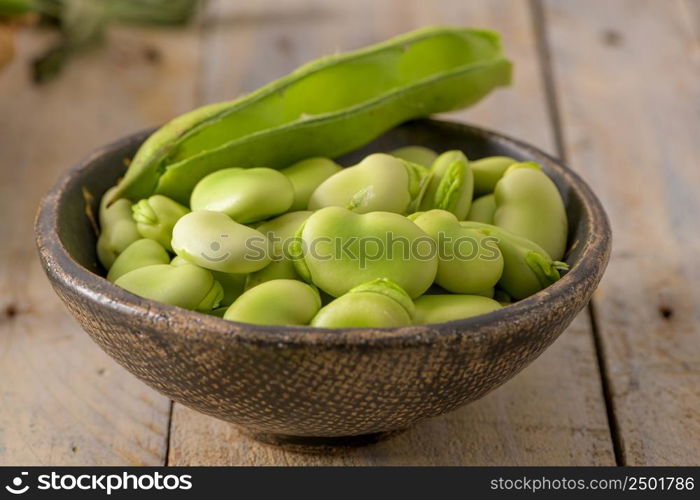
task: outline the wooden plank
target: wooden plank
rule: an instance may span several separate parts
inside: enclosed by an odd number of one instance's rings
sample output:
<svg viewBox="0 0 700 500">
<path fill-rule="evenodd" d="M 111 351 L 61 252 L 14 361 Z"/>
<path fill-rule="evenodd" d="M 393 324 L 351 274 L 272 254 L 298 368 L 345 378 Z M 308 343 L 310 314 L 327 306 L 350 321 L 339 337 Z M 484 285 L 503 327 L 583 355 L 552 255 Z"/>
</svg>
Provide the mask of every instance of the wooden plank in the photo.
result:
<svg viewBox="0 0 700 500">
<path fill-rule="evenodd" d="M 588 319 L 585 312 L 552 348 L 516 378 L 482 400 L 446 416 L 425 423 L 390 441 L 332 456 L 299 455 L 262 445 L 242 435 L 235 427 L 175 404 L 173 413 L 169 465 L 216 465 L 437 464 L 613 464 L 614 460 Z M 460 2 L 452 1 L 430 2 L 415 1 L 367 2 L 323 2 L 323 8 L 299 1 L 261 2 L 249 5 L 219 2 L 212 6 L 205 43 L 204 81 L 201 95 L 205 101 L 223 100 L 249 90 L 285 73 L 305 61 L 338 49 L 347 49 L 365 45 L 426 24 L 462 24 L 494 28 L 503 33 L 508 51 L 516 62 L 517 74 L 513 88 L 498 92 L 473 109 L 452 115 L 516 135 L 551 150 L 552 145 L 534 35 L 527 3 L 515 0 Z"/>
<path fill-rule="evenodd" d="M 554 74 L 558 87 L 566 151 L 573 166 L 592 184 L 604 203 L 613 224 L 614 246 L 611 262 L 595 301 L 623 464 L 634 465 L 696 465 L 700 459 L 700 262 L 697 257 L 700 246 L 700 200 L 697 195 L 700 178 L 698 159 L 700 152 L 700 61 L 697 2 L 664 2 L 632 0 L 556 1 L 545 2 Z"/>
<path fill-rule="evenodd" d="M 303 455 L 260 444 L 244 435 L 233 425 L 205 416 L 177 404 L 174 408 L 169 463 L 175 465 L 510 465 L 584 465 L 613 463 L 612 452 L 598 385 L 598 372 L 591 354 L 592 347 L 587 318 L 585 312 L 548 351 L 516 377 L 483 399 L 447 415 L 427 421 L 391 439 L 372 446 L 353 449 L 336 455 Z"/>
<path fill-rule="evenodd" d="M 695 0 L 679 0 L 679 4 L 680 14 L 682 19 L 685 23 L 689 38 L 696 40 L 691 50 L 696 61 L 700 58 L 700 52 L 699 48 L 700 40 L 700 3 Z"/>
<path fill-rule="evenodd" d="M 164 120 L 193 106 L 198 36 L 195 30 L 184 32 L 121 30 L 112 32 L 110 45 L 72 61 L 58 80 L 41 87 L 34 86 L 28 78 L 30 60 L 50 41 L 44 33 L 26 32 L 19 38 L 17 59 L 0 74 L 0 145 L 4 175 L 0 187 L 0 229 L 3 239 L 0 249 L 0 367 L 0 465 L 21 464 L 159 465 L 165 462 L 170 401 L 141 383 L 106 356 L 72 320 L 50 288 L 36 257 L 32 222 L 40 198 L 59 175 L 95 147 Z"/>
</svg>

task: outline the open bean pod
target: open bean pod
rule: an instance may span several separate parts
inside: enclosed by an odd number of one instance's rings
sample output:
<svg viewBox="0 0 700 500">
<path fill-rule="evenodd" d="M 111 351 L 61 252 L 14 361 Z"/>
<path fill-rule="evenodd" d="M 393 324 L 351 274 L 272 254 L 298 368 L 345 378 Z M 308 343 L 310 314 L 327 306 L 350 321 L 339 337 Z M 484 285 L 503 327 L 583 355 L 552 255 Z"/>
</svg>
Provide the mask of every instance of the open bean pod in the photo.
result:
<svg viewBox="0 0 700 500">
<path fill-rule="evenodd" d="M 272 168 L 283 168 L 297 161 L 314 156 L 335 157 L 360 147 L 399 123 L 415 118 L 465 107 L 478 101 L 496 87 L 510 83 L 511 64 L 503 55 L 498 35 L 490 31 L 463 28 L 429 27 L 403 35 L 364 49 L 319 59 L 237 100 L 207 106 L 177 118 L 154 133 L 141 147 L 134 158 L 127 173 L 110 200 L 126 197 L 137 201 L 158 192 L 186 204 L 197 181 L 221 168 L 266 166 Z"/>
</svg>

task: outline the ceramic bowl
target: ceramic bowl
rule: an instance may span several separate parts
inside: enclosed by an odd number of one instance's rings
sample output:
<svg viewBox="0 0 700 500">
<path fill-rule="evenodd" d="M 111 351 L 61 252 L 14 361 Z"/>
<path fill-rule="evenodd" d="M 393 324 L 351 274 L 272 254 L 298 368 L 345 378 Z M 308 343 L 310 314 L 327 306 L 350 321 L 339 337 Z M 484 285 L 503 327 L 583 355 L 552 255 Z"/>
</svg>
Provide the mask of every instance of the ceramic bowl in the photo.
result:
<svg viewBox="0 0 700 500">
<path fill-rule="evenodd" d="M 151 131 L 135 134 L 99 149 L 61 177 L 42 202 L 36 222 L 36 238 L 41 262 L 57 294 L 93 340 L 120 364 L 151 387 L 178 402 L 209 415 L 237 424 L 261 439 L 280 444 L 317 445 L 368 442 L 426 419 L 448 412 L 481 397 L 511 378 L 542 353 L 560 334 L 588 302 L 606 267 L 612 243 L 608 218 L 593 192 L 578 175 L 536 148 L 494 132 L 467 125 L 433 120 L 419 120 L 397 127 L 365 147 L 338 160 L 347 165 L 374 151 L 387 151 L 404 145 L 421 144 L 437 150 L 462 149 L 470 159 L 499 154 L 539 162 L 557 185 L 565 201 L 570 223 L 569 250 L 565 259 L 572 268 L 561 280 L 535 295 L 497 311 L 477 317 L 438 324 L 384 329 L 313 329 L 306 327 L 259 326 L 228 321 L 137 297 L 107 281 L 95 255 L 96 234 L 85 211 L 96 213 L 99 198 L 124 172 L 126 162 Z"/>
</svg>

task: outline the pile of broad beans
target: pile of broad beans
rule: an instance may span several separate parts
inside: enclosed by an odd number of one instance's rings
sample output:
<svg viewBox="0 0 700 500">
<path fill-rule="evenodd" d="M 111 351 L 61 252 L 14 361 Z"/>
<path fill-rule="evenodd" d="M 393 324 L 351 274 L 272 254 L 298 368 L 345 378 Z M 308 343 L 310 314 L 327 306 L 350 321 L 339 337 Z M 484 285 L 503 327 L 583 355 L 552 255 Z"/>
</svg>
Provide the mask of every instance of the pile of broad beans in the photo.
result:
<svg viewBox="0 0 700 500">
<path fill-rule="evenodd" d="M 436 152 L 421 144 L 367 156 L 356 165 L 343 168 L 331 160 L 362 145 L 405 120 L 471 105 L 496 87 L 510 82 L 510 63 L 502 56 L 498 37 L 493 32 L 453 28 L 427 28 L 361 50 L 320 59 L 238 100 L 203 107 L 173 120 L 150 136 L 137 152 L 124 178 L 104 195 L 100 205 L 97 254 L 111 282 L 139 296 L 241 322 L 275 325 L 310 325 L 316 327 L 388 327 L 449 321 L 490 312 L 541 290 L 559 278 L 568 235 L 564 203 L 555 185 L 537 164 L 499 156 L 470 161 L 461 150 Z"/>
</svg>

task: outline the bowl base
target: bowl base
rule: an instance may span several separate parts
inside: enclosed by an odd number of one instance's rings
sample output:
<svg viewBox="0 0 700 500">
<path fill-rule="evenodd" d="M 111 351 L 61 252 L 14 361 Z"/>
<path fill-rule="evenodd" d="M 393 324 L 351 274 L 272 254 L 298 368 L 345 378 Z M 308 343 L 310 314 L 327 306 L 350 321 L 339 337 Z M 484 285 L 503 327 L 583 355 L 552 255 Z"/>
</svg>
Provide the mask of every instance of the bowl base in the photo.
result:
<svg viewBox="0 0 700 500">
<path fill-rule="evenodd" d="M 260 433 L 241 428 L 244 434 L 260 442 L 297 453 L 312 454 L 338 454 L 353 448 L 372 445 L 405 432 L 405 429 L 350 436 L 326 437 L 300 436 L 270 433 Z"/>
</svg>

